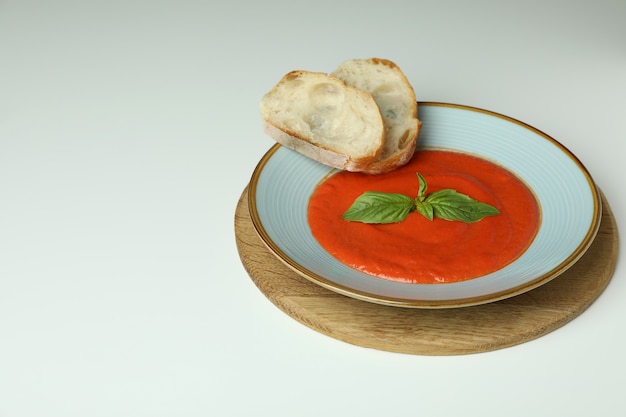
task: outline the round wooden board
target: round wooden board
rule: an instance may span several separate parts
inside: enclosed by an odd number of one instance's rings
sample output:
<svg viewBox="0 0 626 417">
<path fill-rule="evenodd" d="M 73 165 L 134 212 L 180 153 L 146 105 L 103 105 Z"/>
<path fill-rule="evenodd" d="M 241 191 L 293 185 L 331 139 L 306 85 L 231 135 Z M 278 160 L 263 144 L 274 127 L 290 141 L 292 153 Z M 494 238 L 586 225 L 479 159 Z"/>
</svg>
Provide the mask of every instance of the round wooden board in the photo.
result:
<svg viewBox="0 0 626 417">
<path fill-rule="evenodd" d="M 235 232 L 239 255 L 246 270 L 260 291 L 274 304 L 293 319 L 323 334 L 354 345 L 399 353 L 426 355 L 455 355 L 485 352 L 516 345 L 538 338 L 564 325 L 579 315 L 596 300 L 609 283 L 615 269 L 618 249 L 618 235 L 616 223 L 606 199 L 602 195 L 603 213 L 597 237 L 583 257 L 567 271 L 547 284 L 523 294 L 500 301 L 476 306 L 445 309 L 422 309 L 387 306 L 354 299 L 326 289 L 296 274 L 267 249 L 255 230 L 249 214 L 246 187 L 238 203 L 235 215 Z"/>
</svg>

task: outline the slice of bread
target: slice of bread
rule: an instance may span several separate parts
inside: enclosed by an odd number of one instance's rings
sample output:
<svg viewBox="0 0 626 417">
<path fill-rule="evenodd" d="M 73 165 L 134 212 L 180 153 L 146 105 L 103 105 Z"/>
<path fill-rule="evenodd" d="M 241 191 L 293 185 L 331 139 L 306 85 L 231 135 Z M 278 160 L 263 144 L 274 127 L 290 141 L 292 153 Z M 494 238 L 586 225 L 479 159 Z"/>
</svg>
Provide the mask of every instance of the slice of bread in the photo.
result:
<svg viewBox="0 0 626 417">
<path fill-rule="evenodd" d="M 375 162 L 382 151 L 385 133 L 382 115 L 375 101 L 371 95 L 359 89 L 346 85 L 343 81 L 323 73 L 298 70 L 287 73 L 262 99 L 260 105 L 261 116 L 264 122 L 265 132 L 277 142 L 329 166 L 349 171 L 362 171 Z"/>
<path fill-rule="evenodd" d="M 410 160 L 414 153 L 421 124 L 418 117 L 416 96 L 412 87 L 405 75 L 395 63 L 385 59 L 372 58 L 368 59 L 354 59 L 343 62 L 331 75 L 340 79 L 349 85 L 367 92 L 372 95 L 378 106 L 383 117 L 385 129 L 385 136 L 384 147 L 377 160 L 362 171 L 367 173 L 378 174 L 390 171 L 405 164 Z"/>
</svg>

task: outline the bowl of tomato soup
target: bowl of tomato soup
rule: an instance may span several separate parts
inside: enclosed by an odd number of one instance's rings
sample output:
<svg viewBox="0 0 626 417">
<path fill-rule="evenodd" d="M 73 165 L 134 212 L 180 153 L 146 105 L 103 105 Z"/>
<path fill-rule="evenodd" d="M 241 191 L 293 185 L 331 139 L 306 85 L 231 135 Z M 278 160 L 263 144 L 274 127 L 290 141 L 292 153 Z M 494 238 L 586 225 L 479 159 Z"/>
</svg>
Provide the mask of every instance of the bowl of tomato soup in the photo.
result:
<svg viewBox="0 0 626 417">
<path fill-rule="evenodd" d="M 388 174 L 368 175 L 335 170 L 279 145 L 272 146 L 254 170 L 249 187 L 249 209 L 255 230 L 272 253 L 299 275 L 330 290 L 361 300 L 400 307 L 441 308 L 470 306 L 508 298 L 533 289 L 555 278 L 575 263 L 592 243 L 600 223 L 601 207 L 599 193 L 590 174 L 577 157 L 555 139 L 529 125 L 507 116 L 473 107 L 444 103 L 418 102 L 422 128 L 414 157 L 407 165 Z M 500 213 L 472 223 L 426 218 L 413 212 L 403 221 L 390 224 L 368 224 L 346 221 L 341 216 L 358 195 L 366 191 L 394 192 L 415 197 L 418 189 L 418 171 L 426 180 L 430 191 L 451 188 L 496 207 Z"/>
</svg>

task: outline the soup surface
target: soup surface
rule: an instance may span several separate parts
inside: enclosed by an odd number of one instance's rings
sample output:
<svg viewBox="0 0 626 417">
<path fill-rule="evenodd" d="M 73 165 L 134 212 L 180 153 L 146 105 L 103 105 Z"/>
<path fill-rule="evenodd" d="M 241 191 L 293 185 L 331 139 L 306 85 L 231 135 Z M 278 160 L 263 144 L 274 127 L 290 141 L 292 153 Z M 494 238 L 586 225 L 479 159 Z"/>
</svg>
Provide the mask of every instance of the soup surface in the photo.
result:
<svg viewBox="0 0 626 417">
<path fill-rule="evenodd" d="M 387 174 L 371 175 L 347 172 L 336 173 L 322 182 L 311 195 L 308 211 L 308 220 L 313 235 L 322 246 L 339 261 L 365 273 L 381 278 L 409 283 L 429 284 L 458 282 L 482 276 L 500 269 L 517 259 L 528 247 L 537 233 L 540 221 L 540 209 L 532 192 L 511 172 L 489 161 L 462 153 L 434 150 L 420 150 L 408 164 Z M 425 178 L 428 186 L 427 194 L 442 189 L 452 189 L 497 208 L 501 213 L 472 223 L 439 219 L 429 220 L 415 211 L 402 222 L 387 224 L 369 224 L 345 221 L 342 216 L 358 196 L 367 191 L 398 193 L 416 197 L 418 190 L 417 171 Z"/>
</svg>

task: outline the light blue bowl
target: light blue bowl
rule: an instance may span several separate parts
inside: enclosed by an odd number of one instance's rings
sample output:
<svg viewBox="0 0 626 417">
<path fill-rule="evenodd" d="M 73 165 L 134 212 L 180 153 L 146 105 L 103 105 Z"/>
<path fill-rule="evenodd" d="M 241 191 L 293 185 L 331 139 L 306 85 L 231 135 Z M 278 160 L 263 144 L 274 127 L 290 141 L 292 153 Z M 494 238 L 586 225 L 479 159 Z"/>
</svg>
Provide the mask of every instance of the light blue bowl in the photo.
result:
<svg viewBox="0 0 626 417">
<path fill-rule="evenodd" d="M 515 173 L 531 188 L 540 203 L 541 223 L 536 237 L 524 254 L 511 264 L 493 273 L 464 282 L 440 284 L 407 284 L 382 279 L 359 272 L 338 261 L 319 245 L 309 229 L 307 218 L 307 208 L 310 195 L 321 180 L 332 173 L 332 169 L 279 145 L 272 147 L 259 163 L 252 176 L 249 188 L 249 209 L 254 227 L 266 246 L 282 261 L 300 275 L 326 288 L 357 299 L 388 305 L 427 308 L 459 307 L 486 303 L 517 295 L 542 285 L 564 272 L 583 255 L 595 238 L 601 219 L 601 202 L 598 191 L 588 171 L 574 155 L 557 141 L 533 127 L 503 115 L 467 106 L 428 102 L 419 104 L 419 116 L 423 123 L 418 142 L 418 149 L 445 149 L 467 152 L 493 161 Z"/>
</svg>

